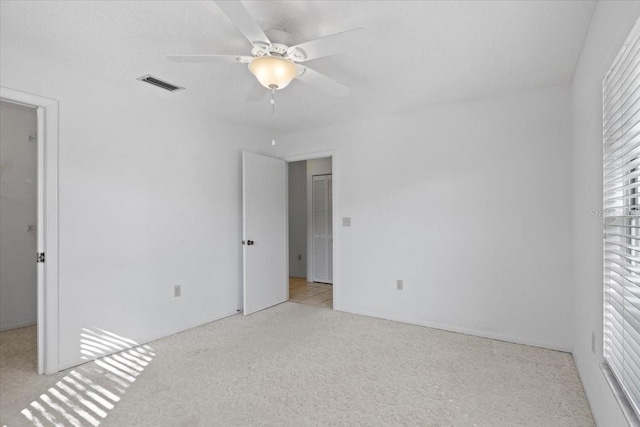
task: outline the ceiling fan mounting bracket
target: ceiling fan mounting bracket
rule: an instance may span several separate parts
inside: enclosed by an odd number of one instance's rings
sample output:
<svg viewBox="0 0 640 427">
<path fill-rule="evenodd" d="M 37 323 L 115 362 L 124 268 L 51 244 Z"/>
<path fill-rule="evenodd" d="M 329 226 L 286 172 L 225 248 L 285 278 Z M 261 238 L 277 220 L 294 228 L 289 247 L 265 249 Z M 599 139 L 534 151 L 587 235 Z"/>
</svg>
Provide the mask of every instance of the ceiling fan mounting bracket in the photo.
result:
<svg viewBox="0 0 640 427">
<path fill-rule="evenodd" d="M 273 43 L 269 46 L 265 46 L 255 45 L 251 52 L 254 57 L 271 56 L 277 56 L 284 57 L 289 49 L 288 46 L 277 43 Z"/>
</svg>

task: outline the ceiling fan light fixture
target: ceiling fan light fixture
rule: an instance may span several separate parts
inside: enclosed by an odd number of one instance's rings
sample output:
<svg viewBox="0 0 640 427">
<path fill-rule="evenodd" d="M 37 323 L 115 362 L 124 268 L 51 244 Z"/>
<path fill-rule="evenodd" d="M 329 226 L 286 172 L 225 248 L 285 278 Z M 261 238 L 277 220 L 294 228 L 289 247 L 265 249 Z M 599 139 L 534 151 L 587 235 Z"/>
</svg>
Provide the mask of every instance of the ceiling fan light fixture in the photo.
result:
<svg viewBox="0 0 640 427">
<path fill-rule="evenodd" d="M 296 78 L 298 74 L 297 67 L 290 61 L 283 58 L 272 56 L 262 56 L 254 59 L 248 66 L 250 71 L 257 78 L 261 85 L 268 89 L 282 89 L 288 85 L 292 80 Z"/>
</svg>

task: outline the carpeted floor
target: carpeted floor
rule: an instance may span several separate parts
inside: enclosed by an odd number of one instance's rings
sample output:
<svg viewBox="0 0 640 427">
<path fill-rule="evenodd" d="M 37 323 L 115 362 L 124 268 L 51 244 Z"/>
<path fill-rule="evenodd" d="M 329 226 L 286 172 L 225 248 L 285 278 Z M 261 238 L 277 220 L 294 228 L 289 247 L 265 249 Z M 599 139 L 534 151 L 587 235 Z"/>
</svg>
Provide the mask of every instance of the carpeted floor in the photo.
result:
<svg viewBox="0 0 640 427">
<path fill-rule="evenodd" d="M 35 327 L 0 333 L 0 424 L 12 427 L 37 424 L 54 425 L 51 421 L 69 425 L 134 426 L 321 425 L 522 426 L 594 426 L 594 422 L 570 354 L 502 342 L 350 314 L 302 304 L 286 303 L 247 317 L 239 315 L 208 324 L 122 353 L 52 376 L 35 375 Z M 100 342 L 97 333 L 86 331 L 87 349 L 98 352 L 99 343 L 121 345 L 125 340 L 105 334 Z"/>
</svg>

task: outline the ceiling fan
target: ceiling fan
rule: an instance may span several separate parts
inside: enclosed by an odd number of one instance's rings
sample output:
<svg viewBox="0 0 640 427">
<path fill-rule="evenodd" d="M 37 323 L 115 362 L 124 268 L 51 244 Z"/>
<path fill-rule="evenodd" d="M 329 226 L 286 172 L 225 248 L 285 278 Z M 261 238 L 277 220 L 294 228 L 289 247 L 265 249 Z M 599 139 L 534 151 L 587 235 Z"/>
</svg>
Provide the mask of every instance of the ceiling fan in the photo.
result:
<svg viewBox="0 0 640 427">
<path fill-rule="evenodd" d="M 364 31 L 361 27 L 325 37 L 291 46 L 285 40 L 281 43 L 272 42 L 259 25 L 254 20 L 240 1 L 215 1 L 224 13 L 236 26 L 252 45 L 251 55 L 178 55 L 166 56 L 170 61 L 188 63 L 200 63 L 224 61 L 233 63 L 248 64 L 248 68 L 262 86 L 274 92 L 286 87 L 292 80 L 296 79 L 322 90 L 327 93 L 334 96 L 345 96 L 349 91 L 348 87 L 306 66 L 300 64 L 310 60 L 343 52 L 348 46 L 360 41 Z M 249 94 L 248 100 L 259 100 L 267 93 L 258 85 Z M 281 30 L 266 30 L 277 36 L 287 39 L 288 34 Z"/>
</svg>

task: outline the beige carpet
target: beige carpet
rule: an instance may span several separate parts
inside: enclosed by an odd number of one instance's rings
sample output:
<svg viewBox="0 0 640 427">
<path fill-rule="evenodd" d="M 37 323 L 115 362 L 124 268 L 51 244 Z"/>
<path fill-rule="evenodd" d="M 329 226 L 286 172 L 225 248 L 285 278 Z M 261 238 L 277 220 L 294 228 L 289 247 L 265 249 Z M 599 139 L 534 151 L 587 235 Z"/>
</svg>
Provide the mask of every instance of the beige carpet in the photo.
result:
<svg viewBox="0 0 640 427">
<path fill-rule="evenodd" d="M 14 426 L 41 424 L 122 426 L 313 425 L 525 426 L 591 426 L 595 425 L 572 359 L 569 354 L 344 313 L 302 304 L 286 303 L 250 316 L 233 316 L 131 350 L 53 376 L 35 375 L 35 329 L 29 328 L 0 334 L 0 424 Z M 98 351 L 98 332 L 85 331 L 89 350 Z M 104 332 L 104 345 L 123 345 L 124 340 Z M 26 409 L 33 422 L 20 412 Z"/>
</svg>

